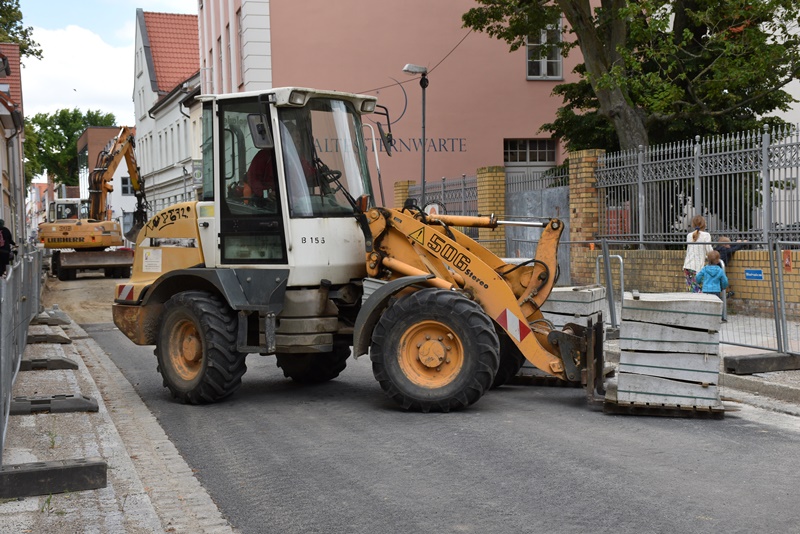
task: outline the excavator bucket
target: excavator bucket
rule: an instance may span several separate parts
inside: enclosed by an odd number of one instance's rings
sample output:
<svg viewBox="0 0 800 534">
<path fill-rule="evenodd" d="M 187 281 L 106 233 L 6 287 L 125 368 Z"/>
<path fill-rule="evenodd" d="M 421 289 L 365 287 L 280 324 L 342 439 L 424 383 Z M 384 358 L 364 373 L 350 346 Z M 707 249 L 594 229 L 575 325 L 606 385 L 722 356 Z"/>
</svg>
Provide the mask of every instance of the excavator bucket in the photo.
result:
<svg viewBox="0 0 800 534">
<path fill-rule="evenodd" d="M 133 223 L 130 229 L 124 234 L 126 238 L 133 243 L 137 242 L 139 233 L 147 222 L 147 210 L 140 207 L 137 207 L 133 214 Z"/>
<path fill-rule="evenodd" d="M 134 223 L 134 225 L 124 234 L 126 239 L 136 244 L 138 237 L 139 233 L 143 227 L 143 224 L 138 224 Z"/>
</svg>

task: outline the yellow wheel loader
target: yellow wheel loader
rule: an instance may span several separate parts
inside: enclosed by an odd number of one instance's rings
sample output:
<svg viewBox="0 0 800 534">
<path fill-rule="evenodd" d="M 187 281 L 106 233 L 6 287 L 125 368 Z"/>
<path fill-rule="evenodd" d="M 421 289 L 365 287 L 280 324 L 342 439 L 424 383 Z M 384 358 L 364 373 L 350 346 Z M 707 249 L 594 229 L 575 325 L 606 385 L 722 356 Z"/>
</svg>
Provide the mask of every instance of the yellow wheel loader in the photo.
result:
<svg viewBox="0 0 800 534">
<path fill-rule="evenodd" d="M 411 201 L 398 210 L 374 206 L 361 116 L 376 112 L 375 97 L 302 88 L 279 88 L 261 92 L 203 96 L 203 192 L 201 201 L 178 204 L 158 213 L 145 224 L 138 237 L 132 278 L 116 287 L 113 315 L 115 324 L 136 344 L 153 346 L 163 382 L 175 398 L 188 403 L 216 402 L 233 394 L 241 384 L 248 353 L 274 356 L 285 376 L 298 382 L 319 383 L 338 377 L 349 357 L 369 354 L 375 377 L 387 395 L 405 409 L 444 412 L 467 407 L 518 372 L 525 358 L 546 373 L 566 381 L 585 384 L 590 398 L 601 392 L 602 323 L 588 327 L 571 325 L 557 332 L 539 311 L 556 281 L 556 249 L 564 225 L 556 219 L 534 223 L 516 223 L 488 217 L 428 216 Z M 518 265 L 507 264 L 457 228 L 494 227 L 503 224 L 533 224 L 544 228 L 535 259 Z"/>
</svg>

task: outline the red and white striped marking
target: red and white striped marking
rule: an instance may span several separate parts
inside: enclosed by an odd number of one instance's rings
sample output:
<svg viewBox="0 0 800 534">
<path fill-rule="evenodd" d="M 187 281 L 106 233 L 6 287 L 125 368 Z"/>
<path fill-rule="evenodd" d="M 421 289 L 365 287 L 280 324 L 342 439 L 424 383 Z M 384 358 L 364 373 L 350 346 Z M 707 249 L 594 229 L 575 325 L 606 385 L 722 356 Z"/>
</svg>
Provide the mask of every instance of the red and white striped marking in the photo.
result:
<svg viewBox="0 0 800 534">
<path fill-rule="evenodd" d="M 131 284 L 122 285 L 118 286 L 119 287 L 118 298 L 120 300 L 133 300 L 133 296 L 134 286 Z"/>
<path fill-rule="evenodd" d="M 497 321 L 507 332 L 519 342 L 520 342 L 532 332 L 528 325 L 517 317 L 510 309 L 507 309 L 497 317 Z"/>
</svg>

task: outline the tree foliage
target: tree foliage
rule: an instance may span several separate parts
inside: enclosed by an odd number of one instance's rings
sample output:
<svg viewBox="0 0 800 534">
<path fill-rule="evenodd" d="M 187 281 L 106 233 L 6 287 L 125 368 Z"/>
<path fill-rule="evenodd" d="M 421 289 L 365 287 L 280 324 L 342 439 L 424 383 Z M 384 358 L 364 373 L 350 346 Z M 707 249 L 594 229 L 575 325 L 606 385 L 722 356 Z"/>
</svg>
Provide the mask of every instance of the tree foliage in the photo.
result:
<svg viewBox="0 0 800 534">
<path fill-rule="evenodd" d="M 42 51 L 39 44 L 32 37 L 33 28 L 24 26 L 22 20 L 22 13 L 20 9 L 18 0 L 0 0 L 0 42 L 11 42 L 19 44 L 21 57 L 34 57 L 40 59 L 42 58 Z"/>
<path fill-rule="evenodd" d="M 476 0 L 480 5 L 463 16 L 464 25 L 509 42 L 512 51 L 525 44 L 525 37 L 557 24 L 562 14 L 575 40 L 565 39 L 564 54 L 578 46 L 583 54 L 582 81 L 574 87 L 564 83 L 555 90 L 566 100 L 555 122 L 547 126 L 578 146 L 586 142 L 587 134 L 577 129 L 612 125 L 620 147 L 624 149 L 704 133 L 719 133 L 756 126 L 760 116 L 778 110 L 785 110 L 793 99 L 783 88 L 800 74 L 800 34 L 797 30 L 800 6 L 796 0 L 600 0 L 598 8 L 593 8 L 589 0 Z"/>
<path fill-rule="evenodd" d="M 93 126 L 114 126 L 116 121 L 114 115 L 96 110 L 89 110 L 84 114 L 77 108 L 71 109 L 61 109 L 52 114 L 39 113 L 30 118 L 26 127 L 26 136 L 24 148 L 26 159 L 26 179 L 30 179 L 33 175 L 46 171 L 53 179 L 55 183 L 62 183 L 66 185 L 78 185 L 78 164 L 77 141 L 86 128 Z"/>
</svg>

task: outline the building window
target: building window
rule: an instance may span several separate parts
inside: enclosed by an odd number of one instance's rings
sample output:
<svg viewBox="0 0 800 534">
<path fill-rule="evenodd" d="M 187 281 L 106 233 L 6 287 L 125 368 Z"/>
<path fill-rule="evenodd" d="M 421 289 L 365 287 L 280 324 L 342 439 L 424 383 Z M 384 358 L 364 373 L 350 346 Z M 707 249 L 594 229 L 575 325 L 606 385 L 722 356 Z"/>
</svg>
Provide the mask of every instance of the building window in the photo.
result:
<svg viewBox="0 0 800 534">
<path fill-rule="evenodd" d="M 527 79 L 532 80 L 555 79 L 562 79 L 562 58 L 560 45 L 562 33 L 561 22 L 557 26 L 541 31 L 539 35 L 529 35 L 527 39 Z"/>
<path fill-rule="evenodd" d="M 133 196 L 134 194 L 133 188 L 130 176 L 121 176 L 121 194 L 124 196 Z"/>
<path fill-rule="evenodd" d="M 551 139 L 506 139 L 504 142 L 504 162 L 507 164 L 517 164 L 546 163 L 555 164 L 556 160 L 556 141 Z"/>
</svg>

